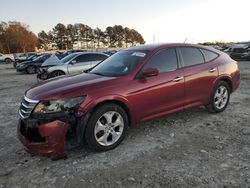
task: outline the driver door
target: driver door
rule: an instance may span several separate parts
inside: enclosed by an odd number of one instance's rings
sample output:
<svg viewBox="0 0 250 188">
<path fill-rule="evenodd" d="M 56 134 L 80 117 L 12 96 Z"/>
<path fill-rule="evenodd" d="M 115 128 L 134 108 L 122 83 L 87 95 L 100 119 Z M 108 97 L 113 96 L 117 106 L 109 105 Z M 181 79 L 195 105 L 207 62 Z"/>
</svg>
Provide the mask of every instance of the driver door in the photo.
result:
<svg viewBox="0 0 250 188">
<path fill-rule="evenodd" d="M 80 73 L 84 70 L 86 70 L 92 67 L 92 64 L 90 60 L 89 62 L 89 54 L 83 54 L 81 55 L 80 55 L 73 59 L 68 65 L 68 73 L 71 74 L 75 74 Z"/>
<path fill-rule="evenodd" d="M 178 64 L 176 52 L 175 48 L 171 48 L 169 49 L 164 49 L 157 52 L 145 65 L 142 69 L 141 73 L 148 68 L 154 68 L 158 69 L 159 73 L 157 76 L 147 77 L 142 77 L 134 80 L 132 88 L 136 88 L 136 91 L 133 91 L 129 97 L 135 111 L 137 115 L 138 121 L 144 121 L 148 120 L 176 111 L 182 110 L 184 103 L 184 75 L 182 70 L 178 68 Z"/>
</svg>

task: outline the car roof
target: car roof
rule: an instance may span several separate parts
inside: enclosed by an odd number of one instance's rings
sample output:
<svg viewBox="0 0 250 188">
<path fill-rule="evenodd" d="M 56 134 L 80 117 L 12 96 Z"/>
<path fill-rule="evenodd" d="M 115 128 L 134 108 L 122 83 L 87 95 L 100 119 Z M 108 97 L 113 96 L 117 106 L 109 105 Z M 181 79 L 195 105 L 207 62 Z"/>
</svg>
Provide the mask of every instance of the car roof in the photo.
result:
<svg viewBox="0 0 250 188">
<path fill-rule="evenodd" d="M 133 47 L 129 48 L 126 49 L 129 50 L 149 50 L 151 51 L 162 48 L 175 47 L 193 47 L 204 48 L 210 50 L 217 51 L 219 50 L 214 49 L 214 48 L 201 45 L 185 43 L 161 43 L 157 44 L 153 44 L 138 46 Z"/>
<path fill-rule="evenodd" d="M 99 54 L 103 55 L 108 56 L 107 54 L 100 52 L 75 52 L 70 54 L 74 54 L 81 55 L 84 54 Z"/>
</svg>

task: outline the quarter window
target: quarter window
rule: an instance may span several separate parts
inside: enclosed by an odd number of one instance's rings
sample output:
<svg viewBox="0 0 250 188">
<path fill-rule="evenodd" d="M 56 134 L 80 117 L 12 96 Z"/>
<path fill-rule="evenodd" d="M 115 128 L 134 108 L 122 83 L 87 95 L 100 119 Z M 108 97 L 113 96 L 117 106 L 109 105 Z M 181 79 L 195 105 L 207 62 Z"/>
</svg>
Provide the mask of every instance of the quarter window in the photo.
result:
<svg viewBox="0 0 250 188">
<path fill-rule="evenodd" d="M 200 50 L 196 48 L 188 47 L 181 47 L 180 49 L 184 63 L 185 67 L 199 64 L 204 63 L 204 58 Z"/>
<path fill-rule="evenodd" d="M 160 73 L 169 71 L 178 69 L 177 68 L 177 58 L 175 49 L 171 48 L 173 49 L 165 49 L 161 50 L 154 55 L 144 67 L 144 69 L 147 68 L 156 68 L 158 69 Z"/>
<path fill-rule="evenodd" d="M 217 58 L 218 56 L 219 55 L 215 53 L 208 50 L 202 49 L 201 50 L 203 53 L 205 57 L 205 61 L 208 62 Z"/>
</svg>

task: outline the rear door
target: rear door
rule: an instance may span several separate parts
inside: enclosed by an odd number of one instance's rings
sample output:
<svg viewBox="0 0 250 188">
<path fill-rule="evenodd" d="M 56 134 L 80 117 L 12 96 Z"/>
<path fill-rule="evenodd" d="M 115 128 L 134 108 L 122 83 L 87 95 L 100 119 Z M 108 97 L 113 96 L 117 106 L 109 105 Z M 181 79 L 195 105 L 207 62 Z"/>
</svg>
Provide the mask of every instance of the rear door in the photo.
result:
<svg viewBox="0 0 250 188">
<path fill-rule="evenodd" d="M 183 68 L 185 80 L 185 106 L 188 107 L 199 105 L 203 104 L 208 102 L 210 97 L 210 93 L 213 87 L 213 85 L 218 75 L 218 71 L 216 61 L 215 59 L 218 57 L 218 54 L 208 50 L 191 47 L 178 47 L 182 61 L 184 68 Z"/>
<path fill-rule="evenodd" d="M 164 49 L 159 51 L 146 63 L 141 72 L 147 68 L 157 68 L 159 71 L 159 75 L 151 77 L 143 78 L 139 78 L 133 81 L 131 88 L 136 88 L 136 90 L 131 93 L 129 97 L 134 109 L 137 113 L 138 121 L 143 121 L 164 115 L 170 112 L 177 110 L 183 109 L 184 89 L 184 79 L 182 70 L 178 69 L 178 65 L 177 56 L 175 48 L 171 48 L 169 49 Z"/>
</svg>

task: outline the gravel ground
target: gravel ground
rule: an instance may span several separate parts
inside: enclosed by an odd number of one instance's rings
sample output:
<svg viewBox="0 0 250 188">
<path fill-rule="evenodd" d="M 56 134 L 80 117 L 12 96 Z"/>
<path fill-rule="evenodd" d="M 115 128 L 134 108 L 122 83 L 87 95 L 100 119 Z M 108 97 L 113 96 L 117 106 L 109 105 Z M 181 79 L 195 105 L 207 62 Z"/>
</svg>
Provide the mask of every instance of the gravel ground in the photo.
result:
<svg viewBox="0 0 250 188">
<path fill-rule="evenodd" d="M 130 129 L 129 134 L 122 144 L 112 151 L 98 153 L 90 151 L 85 148 L 78 148 L 68 151 L 68 160 L 53 161 L 48 158 L 37 156 L 33 156 L 25 152 L 16 136 L 16 125 L 18 118 L 18 109 L 20 100 L 25 90 L 36 83 L 35 75 L 26 75 L 15 72 L 11 65 L 0 64 L 0 141 L 1 145 L 0 152 L 0 188 L 7 187 L 23 187 L 27 188 L 44 187 L 105 187 L 109 188 L 116 187 L 205 187 L 250 187 L 250 72 L 250 62 L 239 62 L 242 78 L 240 87 L 231 97 L 231 101 L 228 107 L 222 114 L 210 114 L 203 108 L 193 109 L 182 112 L 154 121 L 142 124 Z"/>
</svg>

